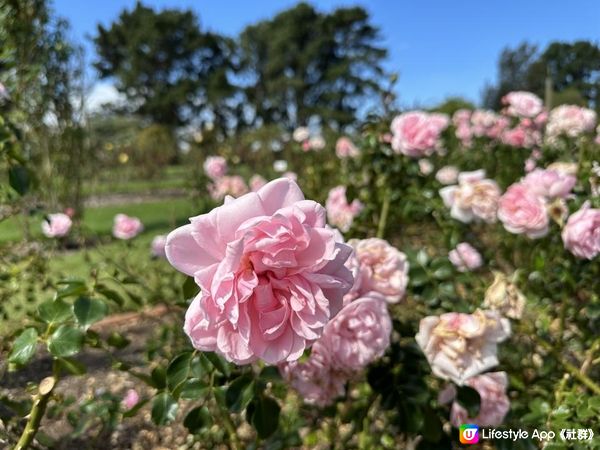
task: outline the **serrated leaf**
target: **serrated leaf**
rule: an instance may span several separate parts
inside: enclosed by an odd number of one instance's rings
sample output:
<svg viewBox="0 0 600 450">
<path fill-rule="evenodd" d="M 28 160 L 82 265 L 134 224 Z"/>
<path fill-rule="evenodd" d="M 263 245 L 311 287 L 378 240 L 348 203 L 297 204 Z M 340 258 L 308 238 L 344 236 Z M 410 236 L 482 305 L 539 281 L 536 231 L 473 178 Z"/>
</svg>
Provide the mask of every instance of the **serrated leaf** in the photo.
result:
<svg viewBox="0 0 600 450">
<path fill-rule="evenodd" d="M 60 299 L 49 300 L 40 304 L 38 308 L 38 315 L 45 323 L 61 323 L 72 317 L 72 305 Z"/>
<path fill-rule="evenodd" d="M 154 423 L 161 426 L 173 421 L 176 417 L 178 409 L 178 403 L 170 394 L 163 392 L 156 396 L 153 401 L 151 416 Z"/>
<path fill-rule="evenodd" d="M 172 393 L 177 397 L 176 391 L 188 378 L 191 368 L 192 352 L 184 352 L 175 357 L 170 363 L 167 369 L 166 376 L 166 383 L 169 390 Z"/>
<path fill-rule="evenodd" d="M 79 297 L 74 304 L 73 310 L 79 324 L 86 329 L 91 325 L 103 319 L 108 314 L 108 306 L 101 300 L 84 297 Z"/>
<path fill-rule="evenodd" d="M 84 338 L 84 333 L 80 330 L 68 325 L 61 325 L 50 337 L 48 340 L 48 349 L 51 354 L 56 357 L 66 357 L 71 356 L 79 352 L 83 346 Z"/>
<path fill-rule="evenodd" d="M 36 329 L 32 328 L 27 328 L 15 339 L 11 353 L 9 357 L 9 362 L 20 365 L 24 365 L 32 358 L 36 351 L 37 345 L 38 333 Z"/>
<path fill-rule="evenodd" d="M 203 353 L 213 366 L 222 374 L 229 378 L 231 371 L 229 364 L 225 360 L 225 359 L 213 352 L 205 352 Z"/>
</svg>

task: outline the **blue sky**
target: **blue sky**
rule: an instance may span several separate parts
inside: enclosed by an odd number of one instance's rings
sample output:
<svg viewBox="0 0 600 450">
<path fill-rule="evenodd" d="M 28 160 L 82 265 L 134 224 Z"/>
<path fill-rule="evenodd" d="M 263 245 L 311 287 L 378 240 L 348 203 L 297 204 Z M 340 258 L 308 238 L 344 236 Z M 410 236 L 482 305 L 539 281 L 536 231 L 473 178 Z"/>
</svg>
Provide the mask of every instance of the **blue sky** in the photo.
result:
<svg viewBox="0 0 600 450">
<path fill-rule="evenodd" d="M 478 102 L 485 82 L 495 80 L 497 59 L 501 49 L 508 45 L 514 46 L 524 40 L 543 46 L 553 40 L 571 41 L 584 38 L 600 43 L 600 0 L 573 0 L 569 2 L 550 0 L 506 0 L 502 1 L 462 0 L 455 1 L 441 0 L 379 0 L 363 1 L 320 0 L 309 2 L 320 10 L 329 11 L 340 6 L 361 5 L 369 11 L 375 24 L 381 28 L 382 44 L 390 50 L 386 68 L 399 72 L 398 95 L 403 106 L 432 105 L 451 95 L 459 95 Z M 201 26 L 233 37 L 247 25 L 261 19 L 265 19 L 298 2 L 291 0 L 145 0 L 145 4 L 157 7 L 193 8 L 200 17 Z M 85 37 L 95 33 L 97 23 L 109 24 L 124 7 L 133 8 L 136 0 L 109 0 L 93 1 L 71 0 L 54 0 L 54 10 L 71 22 L 74 37 L 84 43 L 89 52 L 93 52 L 93 47 Z M 111 91 L 104 86 L 103 93 Z"/>
</svg>

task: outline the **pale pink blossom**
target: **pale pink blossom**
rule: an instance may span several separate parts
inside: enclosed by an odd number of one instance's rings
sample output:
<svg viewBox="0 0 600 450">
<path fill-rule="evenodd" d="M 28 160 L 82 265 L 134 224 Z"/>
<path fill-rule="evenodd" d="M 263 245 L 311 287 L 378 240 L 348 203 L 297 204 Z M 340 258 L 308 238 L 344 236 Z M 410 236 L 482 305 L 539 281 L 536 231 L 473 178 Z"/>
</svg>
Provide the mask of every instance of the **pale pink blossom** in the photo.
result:
<svg viewBox="0 0 600 450">
<path fill-rule="evenodd" d="M 308 128 L 306 127 L 298 127 L 293 131 L 293 135 L 292 136 L 294 141 L 300 143 L 308 140 L 310 136 L 310 132 Z"/>
<path fill-rule="evenodd" d="M 459 170 L 456 166 L 445 166 L 438 170 L 435 176 L 436 180 L 440 183 L 444 185 L 450 185 L 456 183 L 458 178 Z"/>
<path fill-rule="evenodd" d="M 358 216 L 365 206 L 357 199 L 355 199 L 349 204 L 346 195 L 346 187 L 342 186 L 338 186 L 330 189 L 326 203 L 327 216 L 330 224 L 338 228 L 343 232 L 347 232 L 350 228 L 355 217 Z"/>
<path fill-rule="evenodd" d="M 255 192 L 257 191 L 267 183 L 267 180 L 259 174 L 254 174 L 250 179 L 249 183 L 251 191 Z"/>
<path fill-rule="evenodd" d="M 388 303 L 397 303 L 404 297 L 408 281 L 409 264 L 405 255 L 386 241 L 378 238 L 370 238 L 361 240 L 352 239 L 348 242 L 354 249 L 356 260 L 359 266 L 356 284 L 352 291 L 355 298 L 372 291 L 382 294 Z"/>
<path fill-rule="evenodd" d="M 377 359 L 381 357 L 390 344 L 390 337 L 392 329 L 392 323 L 387 307 L 386 300 L 381 294 L 374 292 L 369 292 L 345 306 L 332 321 L 327 324 L 320 341 L 330 352 L 332 359 L 332 364 L 335 369 L 346 372 L 358 372 Z"/>
<path fill-rule="evenodd" d="M 533 118 L 539 115 L 543 110 L 543 102 L 538 96 L 530 92 L 522 91 L 514 91 L 507 94 L 502 98 L 502 102 L 506 105 L 506 114 L 516 117 L 529 118 Z"/>
<path fill-rule="evenodd" d="M 457 244 L 456 248 L 449 252 L 448 257 L 452 264 L 456 267 L 458 271 L 463 272 L 471 271 L 481 267 L 483 262 L 481 254 L 473 247 L 469 243 L 464 242 Z"/>
<path fill-rule="evenodd" d="M 151 245 L 151 252 L 153 256 L 161 258 L 166 258 L 165 248 L 167 235 L 158 235 L 153 238 Z"/>
<path fill-rule="evenodd" d="M 42 231 L 45 236 L 51 238 L 59 237 L 63 237 L 67 235 L 70 230 L 72 225 L 72 221 L 70 217 L 66 214 L 60 213 L 56 213 L 52 214 L 48 214 L 45 218 L 41 225 Z"/>
<path fill-rule="evenodd" d="M 413 111 L 401 114 L 394 118 L 391 125 L 391 130 L 393 135 L 391 143 L 393 150 L 397 153 L 401 153 L 411 157 L 420 157 L 429 156 L 441 148 L 441 134 L 446 129 L 449 124 L 449 118 L 445 114 L 433 113 L 429 113 L 421 111 Z"/>
<path fill-rule="evenodd" d="M 206 158 L 203 166 L 205 173 L 210 179 L 215 180 L 223 176 L 227 173 L 228 167 L 226 160 L 220 156 L 210 156 Z"/>
<path fill-rule="evenodd" d="M 341 159 L 349 158 L 353 158 L 358 157 L 360 153 L 358 149 L 350 139 L 346 137 L 341 137 L 337 140 L 335 149 L 337 157 Z"/>
<path fill-rule="evenodd" d="M 524 165 L 524 169 L 526 173 L 529 173 L 533 171 L 537 166 L 535 159 L 529 158 L 525 161 Z"/>
<path fill-rule="evenodd" d="M 169 234 L 166 247 L 167 259 L 176 269 L 194 278 L 202 291 L 192 302 L 186 314 L 184 329 L 197 350 L 218 352 L 231 362 L 243 364 L 261 359 L 271 364 L 298 359 L 322 334 L 324 327 L 342 307 L 344 295 L 353 285 L 352 273 L 343 265 L 352 252 L 352 248 L 336 241 L 334 231 L 326 226 L 325 209 L 315 202 L 306 200 L 296 183 L 287 179 L 276 179 L 255 193 L 251 192 L 237 199 L 228 198 L 224 205 L 206 214 L 191 218 L 191 223 L 177 229 Z"/>
<path fill-rule="evenodd" d="M 298 361 L 286 362 L 279 364 L 279 370 L 283 379 L 291 385 L 300 395 L 305 403 L 323 407 L 331 404 L 336 398 L 344 395 L 345 391 L 345 385 L 348 380 L 347 374 L 341 371 L 334 369 L 331 362 L 331 352 L 318 340 L 313 346 L 309 358 L 302 362 Z"/>
<path fill-rule="evenodd" d="M 570 216 L 562 232 L 562 238 L 565 248 L 567 249 L 578 258 L 591 260 L 600 254 L 600 209 L 590 208 L 589 200 L 576 212 Z"/>
<path fill-rule="evenodd" d="M 427 159 L 419 159 L 418 163 L 419 167 L 419 170 L 422 175 L 426 176 L 432 173 L 434 168 L 433 164 Z"/>
<path fill-rule="evenodd" d="M 486 289 L 483 305 L 484 307 L 499 311 L 504 316 L 514 319 L 521 319 L 525 307 L 526 301 L 525 297 L 512 280 L 500 272 L 494 272 L 494 282 Z"/>
<path fill-rule="evenodd" d="M 537 195 L 548 199 L 561 198 L 565 198 L 569 196 L 577 180 L 575 176 L 548 169 L 536 169 L 523 178 L 522 183 Z"/>
<path fill-rule="evenodd" d="M 527 186 L 521 183 L 515 183 L 509 187 L 499 200 L 498 205 L 498 217 L 503 223 L 505 229 L 511 233 L 520 234 L 524 234 L 533 239 L 545 236 L 548 232 L 549 220 L 545 200 L 534 192 Z"/>
<path fill-rule="evenodd" d="M 590 109 L 574 105 L 561 105 L 551 110 L 546 127 L 546 136 L 551 141 L 562 135 L 570 137 L 576 137 L 593 130 L 596 125 L 596 112 Z"/>
<path fill-rule="evenodd" d="M 236 198 L 248 192 L 248 188 L 243 178 L 237 175 L 231 176 L 224 176 L 217 179 L 211 184 L 210 184 L 208 188 L 210 196 L 216 201 L 221 201 L 227 196 L 231 196 Z"/>
<path fill-rule="evenodd" d="M 446 207 L 450 208 L 450 213 L 452 217 L 464 223 L 469 223 L 475 220 L 482 220 L 488 223 L 492 223 L 496 221 L 497 204 L 501 194 L 500 189 L 495 181 L 490 179 L 485 179 L 485 171 L 479 169 L 478 171 L 462 172 L 458 175 L 458 185 L 447 186 L 439 190 L 439 193 Z"/>
<path fill-rule="evenodd" d="M 308 141 L 309 147 L 312 150 L 319 151 L 325 148 L 326 142 L 324 138 L 320 135 L 316 135 L 311 137 Z"/>
<path fill-rule="evenodd" d="M 469 417 L 466 409 L 460 405 L 459 401 L 454 401 L 451 407 L 450 422 L 456 427 L 466 423 L 473 424 L 483 427 L 491 427 L 501 425 L 510 408 L 510 401 L 506 393 L 508 385 L 508 378 L 506 372 L 491 372 L 479 375 L 468 379 L 464 384 L 478 391 L 480 398 L 480 406 L 479 411 L 476 417 Z M 449 385 L 440 395 L 439 399 L 440 403 L 447 403 L 455 399 L 456 395 L 456 389 L 453 385 Z"/>
<path fill-rule="evenodd" d="M 506 129 L 501 133 L 500 138 L 501 142 L 512 147 L 523 148 L 531 148 L 541 143 L 541 135 L 538 130 L 519 125 L 510 129 Z"/>
<path fill-rule="evenodd" d="M 143 225 L 141 221 L 136 217 L 131 217 L 124 214 L 117 214 L 114 219 L 114 223 L 112 232 L 114 237 L 124 240 L 128 240 L 133 238 L 143 231 Z"/>
<path fill-rule="evenodd" d="M 497 311 L 478 310 L 472 314 L 458 313 L 454 312 L 442 314 L 441 316 L 428 316 L 421 320 L 418 333 L 415 338 L 418 344 L 423 351 L 435 375 L 443 379 L 451 380 L 458 385 L 463 385 L 470 378 L 488 370 L 498 364 L 497 353 L 497 344 L 505 340 L 510 334 L 510 324 L 508 320 L 501 317 Z"/>
<path fill-rule="evenodd" d="M 124 397 L 122 401 L 123 407 L 127 410 L 129 410 L 133 408 L 139 403 L 140 399 L 139 395 L 135 389 L 129 389 Z"/>
</svg>

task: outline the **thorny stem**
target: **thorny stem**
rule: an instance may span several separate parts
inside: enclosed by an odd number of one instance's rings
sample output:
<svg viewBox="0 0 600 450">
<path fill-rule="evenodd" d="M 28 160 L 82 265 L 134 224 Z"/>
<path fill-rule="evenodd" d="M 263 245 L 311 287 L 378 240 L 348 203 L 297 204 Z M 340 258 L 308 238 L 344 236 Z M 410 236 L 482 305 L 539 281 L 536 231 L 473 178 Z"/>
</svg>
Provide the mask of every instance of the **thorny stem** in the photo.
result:
<svg viewBox="0 0 600 450">
<path fill-rule="evenodd" d="M 39 429 L 40 424 L 45 412 L 49 399 L 58 380 L 56 375 L 45 378 L 40 384 L 31 409 L 28 420 L 19 440 L 13 450 L 25 450 L 31 445 Z"/>
</svg>

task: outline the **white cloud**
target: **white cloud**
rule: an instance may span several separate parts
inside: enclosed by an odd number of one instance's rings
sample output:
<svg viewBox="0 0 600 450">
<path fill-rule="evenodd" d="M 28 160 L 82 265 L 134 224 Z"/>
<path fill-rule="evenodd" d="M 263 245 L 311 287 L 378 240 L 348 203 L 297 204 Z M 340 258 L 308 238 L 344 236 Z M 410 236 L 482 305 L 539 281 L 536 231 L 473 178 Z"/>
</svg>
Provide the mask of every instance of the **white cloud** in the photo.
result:
<svg viewBox="0 0 600 450">
<path fill-rule="evenodd" d="M 93 112 L 99 110 L 102 105 L 110 103 L 111 104 L 118 104 L 125 101 L 125 96 L 117 91 L 113 84 L 106 82 L 99 82 L 94 84 L 89 93 L 86 100 L 86 110 L 89 112 Z"/>
</svg>

